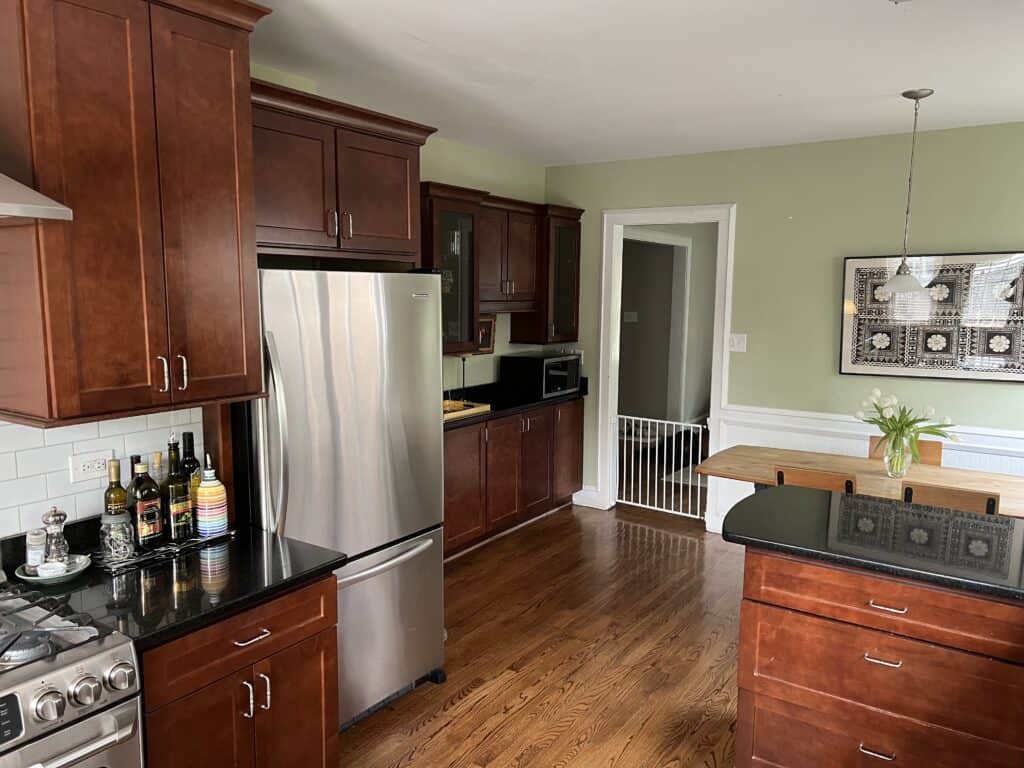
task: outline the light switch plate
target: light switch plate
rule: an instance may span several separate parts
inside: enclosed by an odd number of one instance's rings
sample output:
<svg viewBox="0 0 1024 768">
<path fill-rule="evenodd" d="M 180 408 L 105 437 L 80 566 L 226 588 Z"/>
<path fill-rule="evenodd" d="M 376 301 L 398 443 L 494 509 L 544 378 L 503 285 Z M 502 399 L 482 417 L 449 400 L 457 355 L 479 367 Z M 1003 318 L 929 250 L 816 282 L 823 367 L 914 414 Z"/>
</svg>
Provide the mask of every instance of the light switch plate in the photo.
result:
<svg viewBox="0 0 1024 768">
<path fill-rule="evenodd" d="M 731 334 L 729 341 L 729 352 L 746 352 L 747 348 L 747 334 Z"/>
<path fill-rule="evenodd" d="M 110 449 L 74 455 L 69 458 L 70 470 L 70 483 L 76 483 L 91 479 L 106 477 L 107 473 L 107 461 L 113 457 L 114 451 Z"/>
<path fill-rule="evenodd" d="M 624 311 L 623 314 L 623 323 L 638 323 L 638 312 L 634 311 Z"/>
</svg>

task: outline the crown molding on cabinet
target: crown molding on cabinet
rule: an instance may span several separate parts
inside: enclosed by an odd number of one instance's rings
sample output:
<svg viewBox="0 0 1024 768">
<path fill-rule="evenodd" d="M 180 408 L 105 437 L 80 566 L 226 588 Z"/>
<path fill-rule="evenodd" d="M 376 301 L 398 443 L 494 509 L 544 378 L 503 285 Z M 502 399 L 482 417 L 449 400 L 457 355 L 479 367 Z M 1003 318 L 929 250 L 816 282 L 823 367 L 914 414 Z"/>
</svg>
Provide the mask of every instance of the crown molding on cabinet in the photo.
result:
<svg viewBox="0 0 1024 768">
<path fill-rule="evenodd" d="M 160 0 L 158 4 L 180 10 L 210 19 L 251 32 L 259 20 L 271 13 L 270 9 L 248 0 Z"/>
</svg>

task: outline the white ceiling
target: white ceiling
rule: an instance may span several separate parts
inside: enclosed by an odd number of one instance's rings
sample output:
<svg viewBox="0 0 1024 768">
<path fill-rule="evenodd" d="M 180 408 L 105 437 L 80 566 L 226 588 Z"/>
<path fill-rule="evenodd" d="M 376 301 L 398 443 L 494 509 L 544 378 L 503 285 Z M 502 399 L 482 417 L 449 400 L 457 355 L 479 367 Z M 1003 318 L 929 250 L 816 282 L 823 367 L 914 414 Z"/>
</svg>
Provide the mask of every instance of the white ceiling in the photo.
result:
<svg viewBox="0 0 1024 768">
<path fill-rule="evenodd" d="M 550 165 L 802 142 L 908 131 L 913 109 L 897 95 L 909 87 L 933 87 L 937 94 L 922 105 L 922 129 L 1024 120 L 1024 72 L 1021 43 L 1024 21 L 1022 0 L 814 0 L 260 0 L 276 11 L 257 26 L 252 43 L 254 61 L 314 80 L 319 93 L 440 127 L 444 135 Z"/>
</svg>

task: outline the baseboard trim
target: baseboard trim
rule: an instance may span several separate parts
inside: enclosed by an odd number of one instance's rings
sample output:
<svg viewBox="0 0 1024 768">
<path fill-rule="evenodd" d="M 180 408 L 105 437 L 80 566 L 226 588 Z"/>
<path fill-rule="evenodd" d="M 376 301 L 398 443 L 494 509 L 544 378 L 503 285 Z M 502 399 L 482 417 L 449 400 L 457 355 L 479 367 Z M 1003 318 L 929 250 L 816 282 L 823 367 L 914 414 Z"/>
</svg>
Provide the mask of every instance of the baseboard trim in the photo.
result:
<svg viewBox="0 0 1024 768">
<path fill-rule="evenodd" d="M 574 505 L 604 510 L 610 509 L 615 504 L 609 505 L 603 495 L 599 494 L 595 486 L 585 486 L 582 490 L 573 494 L 572 501 Z"/>
</svg>

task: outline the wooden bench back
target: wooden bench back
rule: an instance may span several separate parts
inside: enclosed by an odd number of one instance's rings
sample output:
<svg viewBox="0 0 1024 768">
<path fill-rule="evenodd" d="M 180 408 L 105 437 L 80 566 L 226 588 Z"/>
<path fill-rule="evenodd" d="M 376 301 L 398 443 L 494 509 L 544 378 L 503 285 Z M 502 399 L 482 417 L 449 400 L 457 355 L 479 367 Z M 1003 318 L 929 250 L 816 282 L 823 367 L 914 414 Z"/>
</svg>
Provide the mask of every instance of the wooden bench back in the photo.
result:
<svg viewBox="0 0 1024 768">
<path fill-rule="evenodd" d="M 854 476 L 841 473 L 788 466 L 775 466 L 774 471 L 777 485 L 791 485 L 851 494 L 856 492 L 856 481 Z"/>
<path fill-rule="evenodd" d="M 953 487 L 920 483 L 916 481 L 904 481 L 902 488 L 902 497 L 905 502 L 966 511 L 984 514 L 997 514 L 999 507 L 999 494 L 991 492 L 982 492 Z"/>
</svg>

